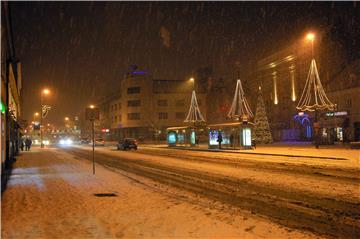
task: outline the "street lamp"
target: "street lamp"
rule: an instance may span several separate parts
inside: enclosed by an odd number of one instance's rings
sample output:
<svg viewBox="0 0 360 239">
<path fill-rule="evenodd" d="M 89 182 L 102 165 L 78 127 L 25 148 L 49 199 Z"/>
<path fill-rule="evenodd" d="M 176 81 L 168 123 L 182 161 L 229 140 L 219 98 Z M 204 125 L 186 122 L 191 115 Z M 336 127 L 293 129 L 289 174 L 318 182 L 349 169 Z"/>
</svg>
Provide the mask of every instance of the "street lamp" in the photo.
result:
<svg viewBox="0 0 360 239">
<path fill-rule="evenodd" d="M 191 83 L 192 81 L 193 89 L 191 90 L 195 90 L 195 80 L 192 76 L 189 80 Z"/>
<path fill-rule="evenodd" d="M 93 105 L 88 106 L 92 109 L 94 109 L 96 107 Z"/>
<path fill-rule="evenodd" d="M 39 100 L 41 100 L 40 104 L 41 102 L 40 124 L 40 134 L 41 140 L 40 138 L 41 142 L 41 148 L 44 148 L 43 140 L 43 136 L 42 123 L 44 117 L 43 106 L 43 97 L 44 95 L 48 95 L 50 94 L 50 90 L 45 88 L 41 92 L 41 99 Z"/>
<path fill-rule="evenodd" d="M 37 117 L 39 116 L 39 113 L 37 112 L 34 113 L 33 121 L 35 122 Z"/>
<path fill-rule="evenodd" d="M 309 41 L 311 41 L 312 47 L 312 55 L 314 58 L 314 46 L 315 34 L 311 32 L 306 35 L 306 39 Z"/>
</svg>

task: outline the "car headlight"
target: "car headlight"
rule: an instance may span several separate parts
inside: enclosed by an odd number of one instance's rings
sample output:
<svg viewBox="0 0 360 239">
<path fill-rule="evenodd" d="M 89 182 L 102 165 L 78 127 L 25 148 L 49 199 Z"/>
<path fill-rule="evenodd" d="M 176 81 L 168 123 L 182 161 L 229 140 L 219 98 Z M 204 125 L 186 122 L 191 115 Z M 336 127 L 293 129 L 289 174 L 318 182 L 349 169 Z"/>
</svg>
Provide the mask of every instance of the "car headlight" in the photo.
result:
<svg viewBox="0 0 360 239">
<path fill-rule="evenodd" d="M 49 145 L 50 144 L 49 140 L 44 140 L 42 141 L 44 145 Z"/>
<path fill-rule="evenodd" d="M 67 145 L 70 145 L 74 142 L 70 139 L 67 139 L 66 142 Z"/>
<path fill-rule="evenodd" d="M 65 140 L 62 139 L 58 142 L 62 145 L 66 144 L 65 143 Z"/>
</svg>

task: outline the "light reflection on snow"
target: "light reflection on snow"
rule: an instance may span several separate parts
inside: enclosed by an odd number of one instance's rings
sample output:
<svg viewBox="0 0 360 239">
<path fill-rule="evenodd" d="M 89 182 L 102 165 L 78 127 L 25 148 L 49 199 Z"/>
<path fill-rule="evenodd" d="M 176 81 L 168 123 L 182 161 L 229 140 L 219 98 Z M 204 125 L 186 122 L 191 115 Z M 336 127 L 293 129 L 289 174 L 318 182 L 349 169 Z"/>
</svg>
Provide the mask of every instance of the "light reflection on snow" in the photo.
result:
<svg viewBox="0 0 360 239">
<path fill-rule="evenodd" d="M 39 174 L 39 169 L 37 168 L 15 168 L 12 173 L 12 174 L 8 183 L 9 186 L 26 185 L 36 185 L 37 188 L 42 191 L 46 189 L 43 182 L 42 175 Z"/>
</svg>

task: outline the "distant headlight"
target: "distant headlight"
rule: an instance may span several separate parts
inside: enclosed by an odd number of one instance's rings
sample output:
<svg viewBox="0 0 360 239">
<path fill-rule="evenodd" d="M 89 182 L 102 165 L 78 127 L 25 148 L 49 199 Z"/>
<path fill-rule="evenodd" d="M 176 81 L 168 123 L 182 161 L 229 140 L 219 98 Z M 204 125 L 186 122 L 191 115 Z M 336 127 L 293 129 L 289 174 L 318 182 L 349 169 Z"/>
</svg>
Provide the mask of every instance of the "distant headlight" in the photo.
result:
<svg viewBox="0 0 360 239">
<path fill-rule="evenodd" d="M 69 145 L 73 144 L 73 141 L 71 139 L 67 139 L 66 142 L 67 145 Z"/>
<path fill-rule="evenodd" d="M 66 144 L 65 143 L 65 140 L 62 139 L 58 142 L 62 145 Z"/>
<path fill-rule="evenodd" d="M 43 144 L 45 145 L 49 145 L 50 144 L 49 140 L 43 140 Z"/>
<path fill-rule="evenodd" d="M 37 139 L 35 140 L 34 141 L 35 144 L 39 144 L 39 142 Z"/>
</svg>

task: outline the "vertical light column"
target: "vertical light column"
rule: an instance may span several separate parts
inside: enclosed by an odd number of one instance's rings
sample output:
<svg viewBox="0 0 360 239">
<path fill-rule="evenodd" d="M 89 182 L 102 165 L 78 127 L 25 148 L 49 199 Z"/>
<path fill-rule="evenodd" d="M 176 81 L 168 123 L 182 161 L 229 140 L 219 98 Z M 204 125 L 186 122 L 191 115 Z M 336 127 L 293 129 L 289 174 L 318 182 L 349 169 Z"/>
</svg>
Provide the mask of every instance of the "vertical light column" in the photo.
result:
<svg viewBox="0 0 360 239">
<path fill-rule="evenodd" d="M 296 94 L 295 79 L 295 69 L 294 65 L 293 65 L 289 67 L 290 71 L 291 87 L 291 98 L 294 103 L 296 100 Z"/>
<path fill-rule="evenodd" d="M 275 70 L 272 74 L 273 78 L 273 88 L 274 100 L 274 104 L 277 105 L 278 103 L 277 87 L 277 73 Z"/>
</svg>

